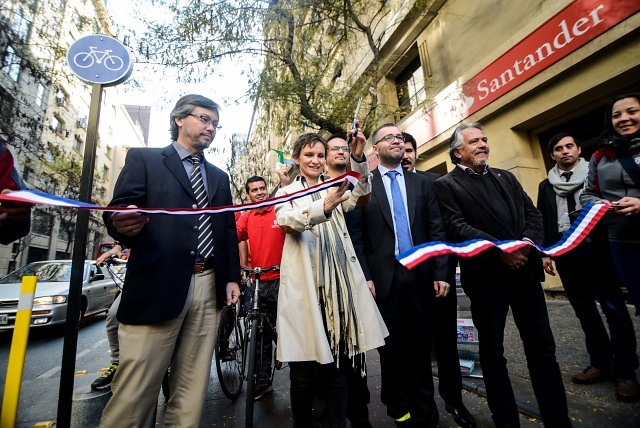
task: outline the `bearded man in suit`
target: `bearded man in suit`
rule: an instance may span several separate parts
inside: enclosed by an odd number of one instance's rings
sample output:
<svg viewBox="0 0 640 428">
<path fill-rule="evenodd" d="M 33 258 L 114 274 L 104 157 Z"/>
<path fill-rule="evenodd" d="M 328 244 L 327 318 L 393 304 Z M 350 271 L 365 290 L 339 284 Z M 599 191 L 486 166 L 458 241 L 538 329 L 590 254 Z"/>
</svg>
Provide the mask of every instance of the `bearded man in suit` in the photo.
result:
<svg viewBox="0 0 640 428">
<path fill-rule="evenodd" d="M 503 342 L 506 317 L 510 308 L 522 340 L 533 387 L 545 426 L 570 427 L 565 391 L 555 353 L 555 344 L 549 321 L 544 295 L 540 282 L 544 277 L 541 258 L 537 250 L 532 247 L 524 247 L 508 254 L 494 247 L 474 257 L 460 259 L 462 287 L 470 299 L 473 322 L 478 330 L 480 359 L 484 377 L 489 407 L 497 427 L 519 427 L 519 414 L 507 369 Z M 488 167 L 489 144 L 481 123 L 469 123 L 458 126 L 451 137 L 449 153 L 455 168 L 446 175 L 435 181 L 434 185 L 446 227 L 448 242 L 462 242 L 474 239 L 484 239 L 494 242 L 506 240 L 522 240 L 541 245 L 543 241 L 542 216 L 511 172 Z"/>
<path fill-rule="evenodd" d="M 365 258 L 362 267 L 370 289 L 375 289 L 377 304 L 390 334 L 385 340 L 385 345 L 379 348 L 382 386 L 381 399 L 387 407 L 387 413 L 400 426 L 435 427 L 438 423 L 438 413 L 434 399 L 434 390 L 430 363 L 431 353 L 431 324 L 430 314 L 434 299 L 444 297 L 449 291 L 449 285 L 446 281 L 448 257 L 440 257 L 426 262 L 412 270 L 408 270 L 397 261 L 395 256 L 420 243 L 445 239 L 444 229 L 430 179 L 420 174 L 405 173 L 400 164 L 405 152 L 404 136 L 394 124 L 388 123 L 381 126 L 372 134 L 373 150 L 378 156 L 380 164 L 373 172 L 371 201 L 362 209 L 362 241 Z"/>
</svg>

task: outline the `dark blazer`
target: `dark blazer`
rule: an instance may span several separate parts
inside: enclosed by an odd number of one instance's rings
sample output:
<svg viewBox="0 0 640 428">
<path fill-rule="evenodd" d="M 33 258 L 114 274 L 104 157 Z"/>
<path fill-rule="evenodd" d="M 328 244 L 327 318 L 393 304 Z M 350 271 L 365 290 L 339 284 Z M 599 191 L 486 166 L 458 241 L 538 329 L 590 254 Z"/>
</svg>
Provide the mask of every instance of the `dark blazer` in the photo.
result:
<svg viewBox="0 0 640 428">
<path fill-rule="evenodd" d="M 434 185 L 445 225 L 449 242 L 462 242 L 475 239 L 484 239 L 494 242 L 506 240 L 527 238 L 541 246 L 543 241 L 543 228 L 541 215 L 512 172 L 491 167 L 488 172 L 497 184 L 507 204 L 511 217 L 511 227 L 502 220 L 494 208 L 491 200 L 479 188 L 474 178 L 456 166 L 451 172 L 435 181 Z M 460 259 L 462 285 L 487 281 L 488 275 L 498 279 L 500 275 L 510 278 L 513 272 L 499 258 L 500 252 L 497 248 L 485 251 L 476 257 Z M 537 250 L 532 250 L 528 256 L 528 263 L 522 268 L 539 282 L 544 278 L 541 259 Z"/>
<path fill-rule="evenodd" d="M 366 279 L 374 281 L 377 297 L 383 299 L 388 295 L 392 283 L 395 261 L 395 236 L 391 211 L 380 172 L 377 168 L 373 171 L 371 200 L 363 209 L 363 229 L 362 238 L 365 257 L 365 262 L 362 266 Z M 432 241 L 444 241 L 445 233 L 436 198 L 432 186 L 432 181 L 423 175 L 411 173 L 404 173 L 410 226 L 414 245 Z M 414 269 L 424 282 L 439 280 L 445 281 L 447 276 L 447 257 L 439 257 L 423 263 Z"/>
<path fill-rule="evenodd" d="M 174 215 L 152 214 L 148 223 L 144 225 L 140 234 L 130 237 L 119 234 L 115 229 L 110 219 L 111 213 L 105 211 L 104 220 L 110 235 L 131 249 L 122 297 L 117 317 L 119 321 L 128 324 L 143 324 L 161 322 L 176 318 L 181 312 L 186 301 L 197 247 L 197 215 L 178 216 Z M 182 162 L 176 150 L 171 145 L 164 148 L 133 148 L 129 150 L 124 167 L 116 183 L 111 206 L 124 206 L 133 205 L 152 208 L 185 208 L 195 206 L 196 200 Z M 239 281 L 239 260 L 235 220 L 232 212 L 212 216 L 215 281 L 218 306 L 222 308 L 226 299 L 226 284 L 230 281 Z M 210 206 L 223 206 L 232 204 L 228 175 L 205 160 L 209 202 Z"/>
</svg>

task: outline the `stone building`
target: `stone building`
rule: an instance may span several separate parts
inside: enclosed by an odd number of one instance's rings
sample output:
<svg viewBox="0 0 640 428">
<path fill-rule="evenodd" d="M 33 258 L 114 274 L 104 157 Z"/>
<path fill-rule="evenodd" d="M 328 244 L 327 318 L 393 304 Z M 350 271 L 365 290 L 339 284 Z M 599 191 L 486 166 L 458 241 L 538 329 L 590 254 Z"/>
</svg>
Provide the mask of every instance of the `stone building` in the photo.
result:
<svg viewBox="0 0 640 428">
<path fill-rule="evenodd" d="M 0 53 L 3 59 L 0 75 L 0 135 L 14 154 L 19 172 L 30 188 L 69 197 L 77 195 L 79 174 L 85 147 L 91 95 L 91 87 L 73 75 L 66 63 L 66 51 L 77 38 L 92 34 L 115 35 L 103 0 L 9 0 L 0 4 Z M 94 177 L 93 202 L 101 204 L 108 202 L 112 189 L 123 163 L 127 147 L 147 145 L 148 122 L 145 134 L 139 119 L 134 122 L 126 108 L 121 102 L 118 87 L 103 88 Z M 35 260 L 70 258 L 75 227 L 75 212 L 43 207 L 33 209 L 31 234 L 7 246 L 0 246 L 0 275 Z M 106 235 L 99 214 L 94 214 L 90 222 L 86 257 L 93 257 L 95 247 Z"/>
</svg>

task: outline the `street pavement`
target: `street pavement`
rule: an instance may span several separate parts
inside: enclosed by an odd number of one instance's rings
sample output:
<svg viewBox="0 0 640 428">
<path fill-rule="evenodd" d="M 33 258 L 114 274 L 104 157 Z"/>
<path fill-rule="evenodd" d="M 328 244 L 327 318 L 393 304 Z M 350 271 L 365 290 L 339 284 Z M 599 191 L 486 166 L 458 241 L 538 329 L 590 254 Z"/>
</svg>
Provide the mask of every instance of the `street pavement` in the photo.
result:
<svg viewBox="0 0 640 428">
<path fill-rule="evenodd" d="M 586 367 L 589 361 L 585 349 L 582 331 L 569 303 L 561 298 L 549 298 L 547 302 L 550 321 L 556 339 L 558 360 L 560 365 L 567 394 L 570 415 L 575 427 L 640 427 L 640 402 L 622 403 L 615 399 L 613 381 L 594 385 L 576 385 L 571 382 L 571 374 Z M 505 333 L 505 347 L 508 366 L 521 415 L 521 427 L 542 427 L 535 398 L 533 393 L 521 343 L 513 319 L 509 316 Z M 59 378 L 52 378 L 45 381 L 23 382 L 17 427 L 34 427 L 37 422 L 55 422 Z M 226 398 L 220 389 L 213 366 L 200 427 L 244 427 L 244 392 L 235 402 Z M 288 368 L 275 373 L 274 392 L 258 401 L 255 407 L 255 427 L 292 427 L 289 393 Z M 96 426 L 100 407 L 108 396 L 92 396 L 89 386 L 98 373 L 88 373 L 75 378 L 75 396 L 72 426 L 81 428 Z M 369 409 L 372 425 L 377 428 L 393 426 L 393 421 L 386 416 L 386 410 L 380 400 L 380 370 L 377 352 L 368 353 L 368 380 L 371 397 Z M 494 427 L 486 401 L 483 379 L 464 377 L 463 401 L 475 417 L 479 427 Z M 450 415 L 445 411 L 442 399 L 436 393 L 436 400 L 440 413 L 440 427 L 453 427 L 457 426 Z M 463 357 L 477 360 L 477 346 L 461 344 L 459 348 Z M 635 332 L 640 332 L 640 317 L 634 317 Z M 162 416 L 163 400 L 161 395 L 158 407 L 160 421 Z M 437 391 L 437 365 L 432 361 L 435 382 Z"/>
</svg>

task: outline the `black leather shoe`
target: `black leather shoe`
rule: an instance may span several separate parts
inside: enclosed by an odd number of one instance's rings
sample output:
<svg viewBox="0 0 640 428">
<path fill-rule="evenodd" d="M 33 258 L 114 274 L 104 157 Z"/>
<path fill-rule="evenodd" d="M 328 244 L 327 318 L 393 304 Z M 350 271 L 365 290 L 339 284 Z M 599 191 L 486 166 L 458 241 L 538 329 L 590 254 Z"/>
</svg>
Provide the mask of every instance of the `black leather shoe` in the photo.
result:
<svg viewBox="0 0 640 428">
<path fill-rule="evenodd" d="M 463 428 L 473 427 L 477 426 L 474 418 L 462 402 L 459 406 L 453 406 L 445 405 L 446 411 L 450 413 L 453 417 L 456 423 Z"/>
</svg>

